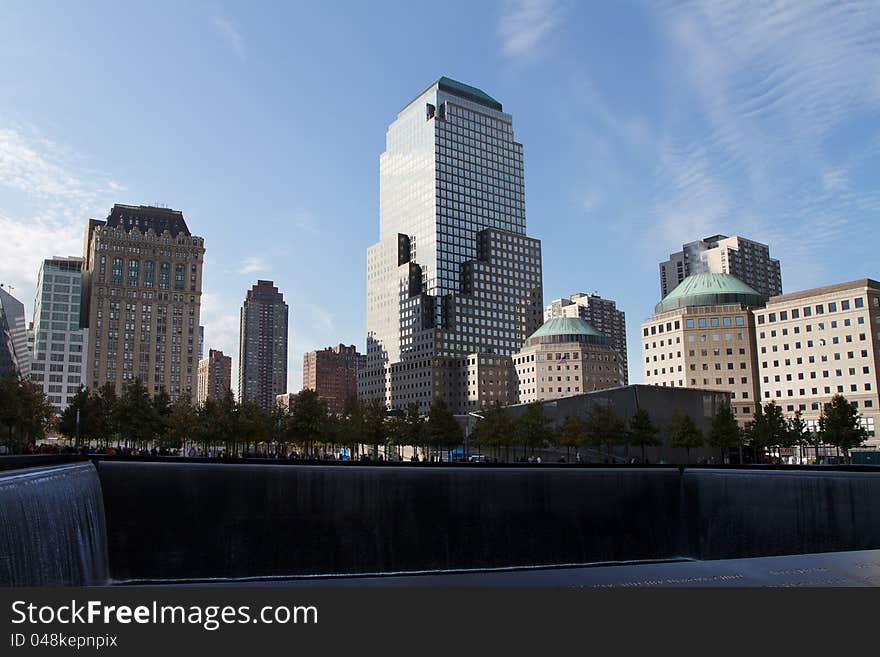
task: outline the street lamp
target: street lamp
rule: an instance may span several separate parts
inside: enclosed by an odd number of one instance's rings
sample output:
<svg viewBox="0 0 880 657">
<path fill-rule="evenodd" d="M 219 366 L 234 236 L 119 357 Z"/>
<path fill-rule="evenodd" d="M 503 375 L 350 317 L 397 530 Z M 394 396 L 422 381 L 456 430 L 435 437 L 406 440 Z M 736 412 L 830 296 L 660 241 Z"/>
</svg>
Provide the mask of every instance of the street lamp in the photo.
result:
<svg viewBox="0 0 880 657">
<path fill-rule="evenodd" d="M 470 433 L 470 422 L 468 419 L 465 435 L 465 454 L 468 455 L 468 441 Z M 466 414 L 470 417 L 486 420 L 484 416 L 476 412 L 469 412 Z M 480 450 L 480 446 L 478 444 L 478 454 L 481 454 Z"/>
</svg>

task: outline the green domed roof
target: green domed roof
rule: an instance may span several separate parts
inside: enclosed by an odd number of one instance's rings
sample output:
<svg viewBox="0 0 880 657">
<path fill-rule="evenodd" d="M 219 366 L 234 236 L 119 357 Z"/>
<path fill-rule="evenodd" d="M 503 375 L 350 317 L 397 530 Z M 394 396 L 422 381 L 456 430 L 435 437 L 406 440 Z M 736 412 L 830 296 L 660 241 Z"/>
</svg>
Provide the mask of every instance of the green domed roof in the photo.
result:
<svg viewBox="0 0 880 657">
<path fill-rule="evenodd" d="M 583 342 L 597 344 L 608 344 L 608 338 L 583 319 L 575 317 L 556 317 L 547 321 L 532 334 L 526 341 L 526 345 L 542 343 Z"/>
<path fill-rule="evenodd" d="M 764 306 L 768 299 L 733 275 L 720 273 L 701 273 L 689 276 L 655 306 L 655 314 L 666 312 L 691 306 L 704 306 L 740 303 L 751 306 Z"/>
</svg>

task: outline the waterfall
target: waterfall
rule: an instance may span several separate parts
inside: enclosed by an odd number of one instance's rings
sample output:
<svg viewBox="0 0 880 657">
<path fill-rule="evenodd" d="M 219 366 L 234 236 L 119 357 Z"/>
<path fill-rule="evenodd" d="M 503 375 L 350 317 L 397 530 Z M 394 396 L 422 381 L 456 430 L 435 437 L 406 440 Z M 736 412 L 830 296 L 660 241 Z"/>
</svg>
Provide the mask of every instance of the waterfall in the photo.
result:
<svg viewBox="0 0 880 657">
<path fill-rule="evenodd" d="M 105 518 L 101 487 L 95 468 L 91 463 L 78 463 L 69 465 L 0 472 L 0 586 L 82 586 L 107 584 L 109 577 Z"/>
</svg>

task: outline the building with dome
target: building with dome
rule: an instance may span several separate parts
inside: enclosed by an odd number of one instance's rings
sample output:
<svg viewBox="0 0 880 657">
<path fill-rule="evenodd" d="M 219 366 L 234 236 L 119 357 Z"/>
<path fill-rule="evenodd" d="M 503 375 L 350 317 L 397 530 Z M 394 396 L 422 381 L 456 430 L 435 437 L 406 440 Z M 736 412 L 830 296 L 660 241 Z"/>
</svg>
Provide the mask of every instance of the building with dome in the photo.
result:
<svg viewBox="0 0 880 657">
<path fill-rule="evenodd" d="M 652 385 L 717 390 L 731 392 L 733 411 L 740 423 L 745 424 L 752 416 L 759 397 L 758 366 L 753 309 L 765 307 L 767 298 L 733 275 L 721 273 L 701 273 L 689 276 L 656 305 L 654 313 L 642 326 L 642 355 L 644 366 L 644 383 Z"/>
<path fill-rule="evenodd" d="M 610 339 L 580 317 L 555 317 L 547 321 L 526 340 L 519 352 L 512 357 L 516 381 L 516 403 L 530 403 L 536 401 L 551 400 L 625 385 L 625 377 L 620 354 L 612 347 Z"/>
</svg>

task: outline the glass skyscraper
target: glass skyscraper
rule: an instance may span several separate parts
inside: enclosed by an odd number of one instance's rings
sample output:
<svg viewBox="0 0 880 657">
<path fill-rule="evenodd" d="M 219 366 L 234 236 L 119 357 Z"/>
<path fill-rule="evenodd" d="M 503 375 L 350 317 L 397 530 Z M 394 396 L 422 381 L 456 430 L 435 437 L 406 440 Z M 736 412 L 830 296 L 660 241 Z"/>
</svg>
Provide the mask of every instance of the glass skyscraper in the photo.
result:
<svg viewBox="0 0 880 657">
<path fill-rule="evenodd" d="M 441 397 L 456 411 L 468 410 L 485 400 L 474 398 L 469 365 L 497 364 L 517 351 L 542 321 L 541 241 L 526 236 L 522 145 L 514 140 L 511 116 L 502 110 L 502 104 L 479 89 L 442 77 L 407 104 L 386 132 L 386 149 L 380 159 L 380 240 L 367 250 L 367 366 L 360 377 L 359 392 L 364 399 L 382 398 L 388 407 L 400 408 L 417 401 L 425 411 L 433 397 Z"/>
</svg>

